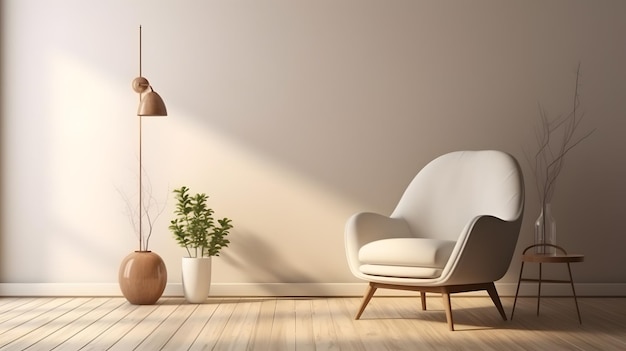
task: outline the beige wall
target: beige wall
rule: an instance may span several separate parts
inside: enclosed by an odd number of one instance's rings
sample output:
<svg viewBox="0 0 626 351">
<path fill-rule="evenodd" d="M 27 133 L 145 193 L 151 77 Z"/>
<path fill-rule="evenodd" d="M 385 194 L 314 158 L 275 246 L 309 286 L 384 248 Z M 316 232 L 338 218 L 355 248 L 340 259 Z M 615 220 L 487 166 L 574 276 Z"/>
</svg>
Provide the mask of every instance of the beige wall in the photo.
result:
<svg viewBox="0 0 626 351">
<path fill-rule="evenodd" d="M 332 284 L 357 283 L 348 271 L 343 252 L 343 224 L 350 214 L 362 210 L 390 213 L 407 183 L 428 160 L 450 150 L 494 148 L 513 153 L 523 165 L 527 183 L 527 209 L 517 252 L 532 243 L 532 225 L 539 211 L 532 177 L 523 152 L 535 150 L 533 130 L 538 124 L 538 103 L 553 117 L 570 111 L 577 65 L 581 65 L 581 106 L 586 115 L 580 131 L 596 129 L 595 134 L 569 154 L 553 204 L 558 224 L 558 243 L 573 251 L 586 253 L 586 262 L 573 267 L 578 282 L 626 293 L 626 241 L 624 233 L 626 98 L 626 1 L 519 0 L 433 1 L 155 1 L 6 0 L 2 2 L 2 214 L 0 228 L 0 283 L 105 284 L 114 285 L 120 260 L 137 247 L 120 193 L 135 197 L 138 158 L 137 97 L 129 85 L 138 72 L 138 24 L 143 24 L 143 72 L 167 102 L 169 117 L 144 120 L 144 164 L 157 199 L 165 208 L 149 244 L 167 262 L 170 284 L 179 284 L 180 257 L 184 254 L 166 229 L 175 203 L 170 190 L 187 184 L 194 191 L 208 193 L 217 215 L 233 218 L 232 245 L 215 262 L 213 281 L 228 292 L 238 284 L 281 283 L 323 286 L 322 293 L 337 293 Z M 519 264 L 516 259 L 502 283 L 515 283 Z"/>
</svg>

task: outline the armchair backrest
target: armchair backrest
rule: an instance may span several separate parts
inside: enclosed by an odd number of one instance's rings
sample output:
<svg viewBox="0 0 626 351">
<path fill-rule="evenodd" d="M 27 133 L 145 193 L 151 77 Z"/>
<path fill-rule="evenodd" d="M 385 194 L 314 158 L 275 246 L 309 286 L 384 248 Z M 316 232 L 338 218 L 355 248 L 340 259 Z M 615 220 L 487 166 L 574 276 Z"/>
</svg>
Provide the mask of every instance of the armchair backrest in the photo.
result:
<svg viewBox="0 0 626 351">
<path fill-rule="evenodd" d="M 516 221 L 523 214 L 524 198 L 524 188 L 522 174 L 515 158 L 504 152 L 493 150 L 482 150 L 480 151 L 458 151 L 445 154 L 433 160 L 422 169 L 410 183 L 390 217 L 405 219 L 413 235 L 419 237 L 453 240 L 458 240 L 460 235 L 472 221 L 481 216 L 492 216 L 505 221 Z"/>
</svg>

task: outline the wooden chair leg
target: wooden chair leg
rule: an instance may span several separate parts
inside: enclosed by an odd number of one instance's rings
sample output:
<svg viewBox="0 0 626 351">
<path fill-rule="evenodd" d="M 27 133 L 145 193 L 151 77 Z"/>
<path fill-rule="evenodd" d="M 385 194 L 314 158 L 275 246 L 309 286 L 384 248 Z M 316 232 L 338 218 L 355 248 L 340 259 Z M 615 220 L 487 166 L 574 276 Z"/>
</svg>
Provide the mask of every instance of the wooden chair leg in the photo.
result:
<svg viewBox="0 0 626 351">
<path fill-rule="evenodd" d="M 442 292 L 443 304 L 445 309 L 447 321 L 448 326 L 450 331 L 454 331 L 453 319 L 451 306 L 450 295 L 449 291 L 445 288 Z"/>
<path fill-rule="evenodd" d="M 507 319 L 506 315 L 497 291 L 494 283 L 490 283 L 487 288 L 487 292 L 488 292 L 492 300 L 499 312 L 503 319 L 504 320 L 506 321 Z"/>
<path fill-rule="evenodd" d="M 362 300 L 362 302 L 358 312 L 357 313 L 354 320 L 358 320 L 361 316 L 367 305 L 373 296 L 377 289 L 374 285 L 373 283 L 370 283 Z"/>
<path fill-rule="evenodd" d="M 422 291 L 421 290 L 420 295 L 422 310 L 425 311 L 427 309 L 426 304 L 426 293 Z"/>
</svg>

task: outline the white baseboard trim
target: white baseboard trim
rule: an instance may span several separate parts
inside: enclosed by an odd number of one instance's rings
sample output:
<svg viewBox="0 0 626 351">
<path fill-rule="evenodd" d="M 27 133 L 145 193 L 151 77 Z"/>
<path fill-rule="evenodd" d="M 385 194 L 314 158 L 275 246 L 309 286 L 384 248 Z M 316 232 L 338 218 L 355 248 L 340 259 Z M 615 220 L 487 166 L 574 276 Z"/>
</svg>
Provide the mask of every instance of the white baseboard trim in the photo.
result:
<svg viewBox="0 0 626 351">
<path fill-rule="evenodd" d="M 248 296 L 283 297 L 292 296 L 296 297 L 313 296 L 362 296 L 366 289 L 367 283 L 214 283 L 211 287 L 210 296 Z M 6 297 L 11 296 L 39 297 L 54 296 L 122 296 L 121 292 L 117 283 L 0 283 L 0 296 Z M 602 284 L 581 283 L 575 284 L 576 294 L 580 297 L 626 297 L 626 283 Z M 542 296 L 572 296 L 570 284 L 555 284 L 547 283 L 542 285 Z M 513 297 L 517 287 L 517 283 L 495 283 L 501 297 Z M 182 285 L 178 283 L 168 283 L 164 292 L 163 297 L 178 297 L 183 295 Z M 398 290 L 380 289 L 375 296 L 414 296 L 418 293 Z M 519 296 L 537 296 L 537 283 L 523 283 L 520 289 Z M 462 293 L 466 296 L 486 296 L 485 292 Z"/>
</svg>

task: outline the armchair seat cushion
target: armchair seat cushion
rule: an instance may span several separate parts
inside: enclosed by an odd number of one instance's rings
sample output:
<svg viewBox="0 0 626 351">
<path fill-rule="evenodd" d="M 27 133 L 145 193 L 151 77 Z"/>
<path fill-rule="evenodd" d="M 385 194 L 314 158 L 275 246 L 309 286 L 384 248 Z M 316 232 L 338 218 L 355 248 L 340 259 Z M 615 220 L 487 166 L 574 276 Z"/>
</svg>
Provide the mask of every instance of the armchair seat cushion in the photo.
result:
<svg viewBox="0 0 626 351">
<path fill-rule="evenodd" d="M 361 265 L 359 269 L 362 273 L 374 275 L 416 278 L 431 278 L 438 277 L 447 262 L 456 243 L 456 241 L 422 238 L 394 238 L 374 241 L 361 247 L 358 256 Z"/>
</svg>

